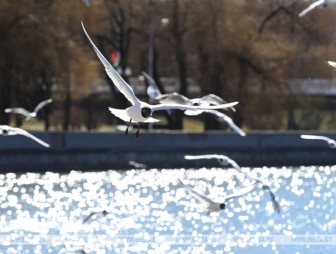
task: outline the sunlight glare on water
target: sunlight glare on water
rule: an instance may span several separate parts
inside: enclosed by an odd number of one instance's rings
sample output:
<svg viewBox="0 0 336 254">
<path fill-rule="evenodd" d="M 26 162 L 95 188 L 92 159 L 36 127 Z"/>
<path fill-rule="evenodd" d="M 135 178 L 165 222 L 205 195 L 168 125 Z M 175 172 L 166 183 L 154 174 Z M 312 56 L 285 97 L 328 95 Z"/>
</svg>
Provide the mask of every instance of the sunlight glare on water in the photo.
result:
<svg viewBox="0 0 336 254">
<path fill-rule="evenodd" d="M 22 175 L 11 173 L 0 175 L 0 201 L 1 253 L 74 253 L 83 249 L 87 253 L 153 253 L 258 253 L 265 251 L 272 253 L 300 253 L 304 249 L 305 253 L 325 252 L 336 249 L 335 244 L 318 244 L 259 241 L 267 236 L 320 235 L 334 235 L 336 231 L 335 206 L 335 183 L 336 167 L 315 167 L 250 168 L 243 168 L 243 171 L 264 179 L 271 186 L 281 207 L 281 214 L 275 213 L 268 192 L 257 188 L 247 195 L 228 201 L 224 211 L 208 215 L 203 203 L 193 197 L 177 183 L 178 177 L 197 191 L 218 202 L 236 190 L 252 182 L 233 169 L 208 168 L 190 169 L 164 169 L 94 172 L 85 172 L 73 171 L 67 174 L 63 174 L 48 172 L 44 174 L 27 173 Z M 105 216 L 99 213 L 83 225 L 82 220 L 91 213 L 105 210 L 109 213 Z"/>
</svg>

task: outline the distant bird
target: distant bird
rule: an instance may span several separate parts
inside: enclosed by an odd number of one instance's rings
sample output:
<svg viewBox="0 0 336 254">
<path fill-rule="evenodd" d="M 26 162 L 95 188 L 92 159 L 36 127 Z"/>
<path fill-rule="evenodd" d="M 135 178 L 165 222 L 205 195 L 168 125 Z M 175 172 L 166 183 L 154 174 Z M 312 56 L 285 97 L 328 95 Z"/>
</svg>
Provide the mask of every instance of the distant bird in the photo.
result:
<svg viewBox="0 0 336 254">
<path fill-rule="evenodd" d="M 42 145 L 46 147 L 49 147 L 49 144 L 39 139 L 33 135 L 26 131 L 20 128 L 11 127 L 7 125 L 0 125 L 0 135 L 7 136 L 18 135 L 22 135 L 34 140 L 35 141 Z"/>
<path fill-rule="evenodd" d="M 327 61 L 327 63 L 331 66 L 336 69 L 336 62 L 331 61 Z"/>
<path fill-rule="evenodd" d="M 95 45 L 89 36 L 84 27 L 83 22 L 82 25 L 83 29 L 87 37 L 101 62 L 102 62 L 109 77 L 110 77 L 114 84 L 125 97 L 131 102 L 132 106 L 126 109 L 119 109 L 109 108 L 110 112 L 117 117 L 126 122 L 129 122 L 128 126 L 133 122 L 138 122 L 138 129 L 135 134 L 137 138 L 139 135 L 139 124 L 143 122 L 147 123 L 160 121 L 151 117 L 154 111 L 173 109 L 186 110 L 194 110 L 219 109 L 235 106 L 238 102 L 229 103 L 217 106 L 207 107 L 200 107 L 188 106 L 177 104 L 169 104 L 151 105 L 147 103 L 140 101 L 135 95 L 133 90 L 122 78 L 119 74 L 107 60 Z M 128 128 L 127 128 L 125 132 L 126 136 L 128 133 Z"/>
<path fill-rule="evenodd" d="M 140 168 L 144 169 L 148 167 L 145 165 L 146 164 L 136 162 L 134 161 L 129 161 L 129 165 L 130 165 L 136 168 Z"/>
<path fill-rule="evenodd" d="M 52 102 L 52 99 L 48 99 L 39 103 L 36 107 L 33 112 L 30 112 L 23 108 L 6 108 L 5 111 L 7 113 L 11 113 L 20 114 L 26 117 L 26 120 L 31 120 L 32 118 L 36 118 L 37 114 L 37 112 L 47 105 L 48 104 Z"/>
<path fill-rule="evenodd" d="M 204 96 L 200 98 L 196 98 L 190 99 L 185 96 L 175 92 L 167 94 L 163 94 L 155 98 L 156 101 L 162 104 L 176 103 L 178 104 L 192 106 L 200 106 L 204 107 L 213 106 L 224 105 L 222 104 L 228 103 L 227 102 L 218 96 L 213 94 L 209 94 Z M 202 109 L 198 111 L 194 112 L 194 116 L 202 113 Z M 234 111 L 236 110 L 232 107 L 227 107 Z"/>
<path fill-rule="evenodd" d="M 224 197 L 222 202 L 221 203 L 215 202 L 203 195 L 197 192 L 190 187 L 186 185 L 179 179 L 178 178 L 179 183 L 196 198 L 200 200 L 201 201 L 206 203 L 206 209 L 208 210 L 208 214 L 210 214 L 210 212 L 217 212 L 226 208 L 226 202 L 231 199 L 239 197 L 247 194 L 253 191 L 255 187 L 255 186 L 252 185 L 248 187 L 240 189 L 236 192 L 232 194 L 228 195 Z"/>
<path fill-rule="evenodd" d="M 227 124 L 232 130 L 241 136 L 246 136 L 246 133 L 234 123 L 232 119 L 224 113 L 220 112 L 217 110 L 204 110 L 203 113 L 207 113 L 216 116 L 216 117 L 219 122 L 223 122 Z M 186 113 L 184 114 L 189 115 L 189 112 L 194 112 L 188 110 L 184 112 Z"/>
<path fill-rule="evenodd" d="M 183 157 L 188 160 L 210 159 L 217 159 L 219 163 L 223 166 L 227 166 L 230 165 L 234 168 L 239 172 L 245 175 L 250 180 L 255 182 L 254 186 L 260 186 L 262 190 L 266 190 L 269 192 L 274 211 L 275 211 L 280 214 L 280 207 L 276 199 L 274 194 L 271 190 L 269 185 L 265 184 L 261 179 L 257 178 L 246 172 L 242 171 L 241 167 L 233 160 L 227 156 L 223 155 L 213 154 L 210 154 L 206 155 L 187 155 Z"/>
<path fill-rule="evenodd" d="M 84 4 L 88 7 L 90 6 L 90 4 L 89 0 L 82 0 Z"/>
<path fill-rule="evenodd" d="M 106 216 L 110 213 L 105 210 L 101 210 L 103 211 L 98 211 L 92 212 L 83 220 L 82 224 L 84 224 L 94 217 L 95 216 L 99 215 L 100 214 L 104 215 L 102 216 Z"/>
<path fill-rule="evenodd" d="M 299 13 L 299 17 L 302 17 L 317 7 L 320 6 L 326 7 L 327 5 L 327 0 L 318 0 L 311 4 L 305 9 Z"/>
<path fill-rule="evenodd" d="M 156 98 L 162 95 L 162 94 L 159 89 L 155 81 L 150 75 L 143 71 L 142 70 L 142 74 L 145 78 L 147 82 L 146 81 L 147 87 L 147 94 L 150 99 L 155 100 L 155 98 Z"/>
<path fill-rule="evenodd" d="M 331 149 L 336 149 L 336 141 L 330 138 L 324 136 L 318 135 L 301 135 L 299 136 L 303 139 L 320 140 L 326 141 Z"/>
</svg>

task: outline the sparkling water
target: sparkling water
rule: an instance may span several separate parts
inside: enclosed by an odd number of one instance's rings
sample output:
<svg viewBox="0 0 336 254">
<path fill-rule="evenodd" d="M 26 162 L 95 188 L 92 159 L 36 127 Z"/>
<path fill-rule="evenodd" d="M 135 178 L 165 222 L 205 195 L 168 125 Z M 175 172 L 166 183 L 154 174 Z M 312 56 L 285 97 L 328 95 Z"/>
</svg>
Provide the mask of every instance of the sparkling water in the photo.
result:
<svg viewBox="0 0 336 254">
<path fill-rule="evenodd" d="M 336 251 L 335 185 L 336 167 L 314 167 L 276 168 L 243 168 L 243 170 L 263 179 L 270 185 L 277 198 L 281 208 L 280 214 L 274 212 L 268 192 L 257 188 L 247 195 L 228 201 L 224 211 L 209 213 L 204 209 L 204 204 L 192 196 L 178 184 L 178 177 L 188 185 L 212 199 L 219 202 L 228 194 L 251 183 L 242 173 L 238 173 L 233 169 L 223 169 L 219 168 L 143 170 L 88 172 L 73 171 L 67 174 L 52 173 L 38 174 L 34 173 L 18 174 L 10 173 L 0 175 L 1 200 L 0 221 L 0 253 L 262 253 L 331 253 Z M 108 211 L 106 216 L 98 214 L 83 224 L 83 220 L 92 212 Z"/>
</svg>

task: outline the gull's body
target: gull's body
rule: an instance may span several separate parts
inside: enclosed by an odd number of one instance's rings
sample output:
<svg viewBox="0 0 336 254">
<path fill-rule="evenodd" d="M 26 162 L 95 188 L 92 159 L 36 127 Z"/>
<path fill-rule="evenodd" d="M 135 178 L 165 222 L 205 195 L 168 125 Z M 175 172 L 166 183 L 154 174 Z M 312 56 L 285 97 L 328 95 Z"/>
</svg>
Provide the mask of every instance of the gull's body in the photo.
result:
<svg viewBox="0 0 336 254">
<path fill-rule="evenodd" d="M 239 102 L 230 103 L 217 106 L 207 107 L 198 107 L 175 104 L 171 104 L 151 105 L 147 103 L 140 101 L 135 95 L 133 90 L 123 79 L 119 74 L 107 60 L 95 45 L 89 36 L 82 22 L 82 26 L 85 33 L 92 46 L 98 57 L 104 66 L 107 73 L 115 85 L 118 89 L 127 99 L 127 100 L 133 105 L 126 109 L 119 109 L 109 108 L 110 112 L 114 115 L 122 120 L 131 124 L 132 121 L 139 123 L 143 122 L 147 123 L 160 121 L 156 119 L 151 117 L 153 112 L 161 110 L 177 109 L 182 110 L 197 110 L 216 109 L 220 109 L 224 108 L 231 107 L 237 104 Z M 139 133 L 139 129 L 136 133 L 136 137 Z M 127 134 L 127 130 L 125 133 Z"/>
<path fill-rule="evenodd" d="M 7 125 L 0 125 L 0 135 L 7 136 L 18 135 L 22 135 L 34 140 L 35 141 L 42 145 L 46 147 L 49 147 L 49 144 L 39 139 L 33 135 L 26 131 L 20 128 L 11 127 Z"/>
<path fill-rule="evenodd" d="M 316 1 L 310 5 L 305 9 L 299 13 L 299 17 L 302 17 L 311 11 L 319 6 L 326 6 L 326 4 L 327 0 L 320 0 Z"/>
<path fill-rule="evenodd" d="M 206 204 L 206 208 L 209 212 L 217 212 L 225 209 L 226 207 L 226 203 L 228 200 L 236 198 L 247 194 L 253 191 L 255 187 L 254 186 L 250 186 L 245 188 L 243 188 L 232 194 L 228 195 L 224 197 L 221 203 L 216 202 L 197 192 L 190 187 L 186 185 L 179 179 L 178 178 L 179 183 L 196 198 L 205 203 Z"/>
<path fill-rule="evenodd" d="M 336 149 L 336 141 L 330 138 L 324 136 L 318 135 L 301 135 L 299 136 L 303 139 L 320 140 L 327 142 L 330 148 L 332 149 Z"/>
<path fill-rule="evenodd" d="M 103 210 L 99 211 L 92 212 L 83 220 L 82 224 L 84 224 L 94 217 L 100 214 L 103 214 L 101 215 L 105 216 L 109 213 L 105 210 Z"/>
<path fill-rule="evenodd" d="M 186 154 L 185 159 L 190 160 L 211 159 L 217 159 L 219 163 L 223 166 L 227 166 L 230 165 L 234 168 L 239 172 L 243 174 L 249 179 L 254 182 L 253 186 L 255 187 L 259 186 L 261 189 L 266 190 L 269 192 L 274 210 L 279 213 L 280 211 L 280 207 L 276 200 L 274 193 L 271 191 L 270 186 L 266 184 L 260 179 L 253 176 L 249 173 L 242 171 L 241 167 L 233 160 L 230 158 L 224 155 L 212 154 L 208 154 L 210 155 L 187 155 Z"/>
<path fill-rule="evenodd" d="M 48 104 L 52 102 L 52 99 L 48 99 L 39 103 L 35 108 L 33 112 L 30 112 L 23 108 L 6 108 L 5 111 L 7 113 L 11 113 L 20 114 L 26 117 L 26 120 L 31 120 L 32 118 L 36 118 L 37 114 L 37 112 L 47 105 Z"/>
</svg>

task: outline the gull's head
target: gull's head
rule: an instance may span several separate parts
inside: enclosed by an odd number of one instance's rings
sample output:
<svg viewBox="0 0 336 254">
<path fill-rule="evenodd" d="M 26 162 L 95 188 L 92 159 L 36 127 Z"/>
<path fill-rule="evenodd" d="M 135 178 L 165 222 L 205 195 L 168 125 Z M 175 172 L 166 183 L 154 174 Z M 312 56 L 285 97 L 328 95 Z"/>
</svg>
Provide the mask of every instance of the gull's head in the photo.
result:
<svg viewBox="0 0 336 254">
<path fill-rule="evenodd" d="M 1 134 L 4 135 L 8 135 L 9 131 L 8 129 L 1 129 Z"/>
<path fill-rule="evenodd" d="M 151 108 L 147 107 L 142 107 L 141 110 L 141 115 L 145 118 L 147 118 L 151 116 L 152 112 Z"/>
<path fill-rule="evenodd" d="M 229 164 L 227 159 L 223 157 L 222 157 L 218 158 L 218 160 L 219 164 L 223 166 L 227 166 Z"/>
<path fill-rule="evenodd" d="M 220 203 L 219 207 L 220 207 L 221 210 L 224 210 L 226 206 L 225 205 L 224 203 Z"/>
<path fill-rule="evenodd" d="M 328 141 L 328 144 L 331 149 L 336 149 L 336 142 L 334 141 Z"/>
</svg>

